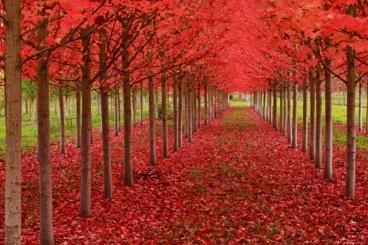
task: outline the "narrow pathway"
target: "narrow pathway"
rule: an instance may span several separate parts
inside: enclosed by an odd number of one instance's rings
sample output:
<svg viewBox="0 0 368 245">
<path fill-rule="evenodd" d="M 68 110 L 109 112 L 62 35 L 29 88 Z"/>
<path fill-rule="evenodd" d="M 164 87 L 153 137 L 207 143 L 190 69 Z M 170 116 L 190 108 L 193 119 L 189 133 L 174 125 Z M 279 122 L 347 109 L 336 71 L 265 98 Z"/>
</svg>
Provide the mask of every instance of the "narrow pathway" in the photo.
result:
<svg viewBox="0 0 368 245">
<path fill-rule="evenodd" d="M 93 147 L 93 216 L 85 220 L 78 218 L 79 198 L 79 168 L 78 151 L 72 147 L 65 158 L 53 153 L 54 167 L 55 206 L 54 217 L 55 237 L 57 244 L 114 244 L 118 243 L 135 244 L 159 243 L 168 244 L 186 243 L 205 244 L 237 244 L 247 243 L 254 244 L 275 243 L 291 244 L 309 241 L 313 243 L 328 243 L 353 241 L 362 242 L 367 240 L 368 212 L 360 198 L 354 201 L 346 200 L 341 193 L 341 181 L 327 183 L 322 180 L 320 173 L 300 150 L 292 150 L 287 144 L 286 139 L 249 109 L 241 108 L 226 112 L 223 119 L 212 122 L 210 126 L 203 126 L 195 136 L 192 143 L 186 143 L 178 153 L 172 153 L 170 158 L 160 160 L 156 169 L 147 169 L 147 126 L 135 129 L 135 141 L 136 185 L 132 188 L 126 188 L 121 183 L 122 170 L 121 163 L 122 155 L 121 136 L 113 139 L 113 148 L 114 196 L 112 201 L 102 199 L 102 183 L 101 142 L 97 139 Z M 23 243 L 28 244 L 37 244 L 38 232 L 38 213 L 37 180 L 35 170 L 31 177 L 25 178 L 24 189 L 24 227 Z"/>
</svg>

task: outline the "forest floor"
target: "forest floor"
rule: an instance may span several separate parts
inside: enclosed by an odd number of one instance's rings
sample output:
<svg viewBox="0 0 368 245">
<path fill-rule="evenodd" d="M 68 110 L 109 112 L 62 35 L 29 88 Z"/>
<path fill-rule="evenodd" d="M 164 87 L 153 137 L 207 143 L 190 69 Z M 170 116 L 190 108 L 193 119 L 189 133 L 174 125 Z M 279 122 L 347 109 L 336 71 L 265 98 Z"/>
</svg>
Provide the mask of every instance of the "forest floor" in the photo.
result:
<svg viewBox="0 0 368 245">
<path fill-rule="evenodd" d="M 59 155 L 56 146 L 52 154 L 54 194 L 54 232 L 56 244 L 135 244 L 150 243 L 175 244 L 179 243 L 212 244 L 225 244 L 248 243 L 252 244 L 277 243 L 291 244 L 304 242 L 319 243 L 363 243 L 368 237 L 368 219 L 367 196 L 365 192 L 368 188 L 368 158 L 366 152 L 359 152 L 358 161 L 357 197 L 353 201 L 344 197 L 344 149 L 336 146 L 335 155 L 335 181 L 328 183 L 322 179 L 322 170 L 316 170 L 313 163 L 299 150 L 291 149 L 284 138 L 250 109 L 238 108 L 227 111 L 222 119 L 216 120 L 208 126 L 203 126 L 195 135 L 192 143 L 185 143 L 183 148 L 166 159 L 160 158 L 155 169 L 148 168 L 148 143 L 147 124 L 134 129 L 134 156 L 136 185 L 130 189 L 122 185 L 122 136 L 112 138 L 112 156 L 114 191 L 112 200 L 103 200 L 103 174 L 101 141 L 96 135 L 92 152 L 92 197 L 93 201 L 92 216 L 87 219 L 79 219 L 79 150 L 69 144 L 66 156 Z M 39 231 L 37 162 L 35 154 L 24 155 L 23 174 L 23 244 L 37 244 Z M 0 229 L 3 229 L 4 201 L 4 171 L 2 163 L 0 178 L 1 187 L 0 196 Z"/>
</svg>

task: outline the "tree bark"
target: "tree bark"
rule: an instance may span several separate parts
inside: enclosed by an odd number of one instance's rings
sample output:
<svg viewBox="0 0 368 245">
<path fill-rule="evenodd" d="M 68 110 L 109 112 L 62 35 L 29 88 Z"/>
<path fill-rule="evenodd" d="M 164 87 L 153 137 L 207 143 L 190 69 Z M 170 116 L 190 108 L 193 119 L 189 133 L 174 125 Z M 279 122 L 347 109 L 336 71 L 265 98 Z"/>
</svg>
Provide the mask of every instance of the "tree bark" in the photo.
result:
<svg viewBox="0 0 368 245">
<path fill-rule="evenodd" d="M 163 74 L 163 76 L 161 79 L 161 83 L 162 95 L 161 93 L 162 99 L 162 125 L 163 149 L 163 157 L 165 158 L 169 157 L 168 137 L 167 117 L 167 87 L 166 82 L 167 84 L 167 79 L 166 74 Z"/>
<path fill-rule="evenodd" d="M 5 43 L 6 47 L 5 70 L 5 102 L 6 128 L 5 165 L 5 220 L 4 229 L 5 236 L 4 243 L 10 245 L 16 245 L 21 244 L 21 172 L 22 150 L 22 142 L 21 138 L 22 130 L 22 108 L 21 59 L 20 19 L 21 7 L 20 0 L 5 0 L 7 26 L 6 24 L 6 39 Z"/>
<path fill-rule="evenodd" d="M 317 68 L 316 74 L 316 78 L 315 82 L 316 86 L 316 140 L 315 159 L 315 163 L 317 168 L 321 168 L 322 160 L 322 102 L 321 85 L 320 68 Z"/>
<path fill-rule="evenodd" d="M 358 104 L 359 102 L 358 107 L 358 126 L 360 133 L 363 129 L 362 116 L 362 85 L 363 85 L 361 81 L 359 84 L 359 85 Z"/>
<path fill-rule="evenodd" d="M 174 74 L 173 81 L 173 113 L 174 119 L 173 123 L 174 123 L 173 127 L 174 143 L 174 151 L 177 151 L 179 148 L 179 144 L 178 121 L 178 85 L 177 81 L 176 74 Z"/>
<path fill-rule="evenodd" d="M 307 83 L 307 79 L 304 80 L 303 89 L 303 144 L 302 149 L 304 153 L 307 153 L 308 135 L 308 126 L 307 119 L 308 121 L 307 115 L 308 117 L 307 109 L 308 111 L 308 98 Z"/>
<path fill-rule="evenodd" d="M 201 90 L 200 83 L 198 83 L 197 94 L 197 104 L 198 102 L 197 109 L 197 128 L 200 128 L 201 124 Z"/>
<path fill-rule="evenodd" d="M 140 85 L 140 124 L 142 127 L 143 123 L 143 82 L 141 82 Z"/>
<path fill-rule="evenodd" d="M 298 87 L 296 83 L 293 86 L 293 101 L 292 120 L 292 134 L 291 138 L 292 148 L 295 149 L 297 148 L 298 136 L 297 127 L 298 123 L 297 112 L 297 100 L 298 90 L 297 92 Z"/>
<path fill-rule="evenodd" d="M 183 95 L 182 86 L 182 82 L 180 79 L 178 82 L 178 144 L 179 148 L 182 147 L 183 135 L 182 136 L 183 130 Z"/>
<path fill-rule="evenodd" d="M 192 142 L 192 105 L 191 101 L 192 102 L 191 98 L 192 98 L 191 94 L 192 92 L 192 88 L 190 83 L 187 83 L 187 118 L 187 138 L 189 142 Z"/>
<path fill-rule="evenodd" d="M 309 77 L 310 83 L 310 138 L 309 136 L 310 142 L 310 158 L 311 160 L 315 160 L 315 146 L 316 142 L 315 137 L 315 128 L 316 130 L 315 120 L 315 80 L 313 71 L 310 71 Z"/>
<path fill-rule="evenodd" d="M 284 98 L 283 93 L 283 88 L 281 85 L 280 90 L 280 110 L 279 108 L 280 112 L 279 129 L 281 133 L 283 132 L 284 118 L 283 114 L 284 110 L 284 105 L 283 105 L 284 103 L 283 96 Z"/>
<path fill-rule="evenodd" d="M 153 78 L 151 76 L 148 81 L 149 85 L 149 126 L 150 124 L 149 131 L 149 135 L 150 155 L 149 164 L 151 165 L 155 165 L 156 163 L 156 120 L 155 122 L 156 115 L 155 94 Z"/>
<path fill-rule="evenodd" d="M 49 101 L 49 93 L 48 70 L 48 54 L 44 54 L 39 59 L 37 77 L 37 106 L 38 128 L 38 159 L 40 167 L 40 244 L 53 244 L 53 233 L 52 212 L 53 208 L 52 203 L 52 191 L 51 166 L 49 152 L 50 154 L 50 144 Z M 38 43 L 42 46 L 45 44 L 48 33 L 47 29 L 48 23 L 46 19 L 40 21 L 38 33 Z"/>
<path fill-rule="evenodd" d="M 76 96 L 76 126 L 77 142 L 76 144 L 77 148 L 80 148 L 81 144 L 81 98 L 80 93 L 81 92 L 77 91 Z"/>
<path fill-rule="evenodd" d="M 289 145 L 291 142 L 292 144 L 292 118 L 291 101 L 291 90 L 290 86 L 292 85 L 288 85 L 287 88 L 287 136 Z"/>
<path fill-rule="evenodd" d="M 324 175 L 326 179 L 331 180 L 332 180 L 333 174 L 333 136 L 332 113 L 332 104 L 331 100 L 332 90 L 332 82 L 331 73 L 329 70 L 331 66 L 331 61 L 328 61 L 327 64 L 328 68 L 326 69 L 325 70 L 325 133 L 326 131 L 325 140 L 325 158 Z"/>
<path fill-rule="evenodd" d="M 208 93 L 207 84 L 205 84 L 204 89 L 204 115 L 205 125 L 208 125 Z M 368 113 L 366 114 L 368 115 Z M 368 116 L 366 117 L 368 118 Z"/>
<path fill-rule="evenodd" d="M 136 94 L 136 90 L 135 87 L 132 91 L 132 101 L 133 117 L 133 126 L 135 126 L 137 122 L 136 117 L 137 117 L 136 113 L 137 115 L 136 111 L 137 111 L 136 109 L 137 105 L 136 107 L 137 103 Z"/>
<path fill-rule="evenodd" d="M 273 109 L 272 120 L 273 128 L 276 129 L 277 129 L 277 87 L 275 84 L 273 87 Z"/>
<path fill-rule="evenodd" d="M 103 151 L 104 173 L 104 197 L 108 199 L 112 199 L 112 182 L 111 159 L 110 149 L 109 126 L 109 105 L 108 100 L 109 96 L 107 91 L 101 91 L 101 105 L 102 125 L 102 129 L 103 147 Z"/>
<path fill-rule="evenodd" d="M 64 105 L 64 101 L 63 88 L 59 88 L 59 104 L 60 122 L 60 150 L 61 154 L 65 154 L 65 116 Z"/>
<path fill-rule="evenodd" d="M 119 134 L 119 114 L 118 110 L 119 105 L 117 104 L 119 104 L 118 97 L 118 89 L 115 89 L 114 92 L 114 120 L 115 132 L 115 136 L 118 136 Z"/>
<path fill-rule="evenodd" d="M 356 164 L 356 141 L 355 118 L 355 90 L 356 84 L 355 57 L 355 51 L 351 47 L 347 47 L 346 55 L 347 59 L 347 79 L 348 77 L 347 86 L 347 147 L 346 151 L 347 159 L 347 165 L 346 188 L 346 195 L 350 197 L 355 197 Z"/>
<path fill-rule="evenodd" d="M 81 191 L 80 200 L 81 198 L 80 207 L 80 216 L 84 218 L 90 216 L 91 212 L 91 164 L 90 157 L 91 131 L 91 92 L 90 69 L 90 49 L 89 51 L 90 43 L 90 38 L 89 30 L 87 29 L 82 31 L 83 38 L 82 39 L 82 44 L 83 48 L 82 52 L 83 56 L 82 79 L 81 87 L 82 91 L 82 117 L 81 140 L 81 164 L 82 162 L 81 171 Z"/>
<path fill-rule="evenodd" d="M 368 82 L 367 80 L 366 89 L 366 130 L 368 133 Z"/>
</svg>

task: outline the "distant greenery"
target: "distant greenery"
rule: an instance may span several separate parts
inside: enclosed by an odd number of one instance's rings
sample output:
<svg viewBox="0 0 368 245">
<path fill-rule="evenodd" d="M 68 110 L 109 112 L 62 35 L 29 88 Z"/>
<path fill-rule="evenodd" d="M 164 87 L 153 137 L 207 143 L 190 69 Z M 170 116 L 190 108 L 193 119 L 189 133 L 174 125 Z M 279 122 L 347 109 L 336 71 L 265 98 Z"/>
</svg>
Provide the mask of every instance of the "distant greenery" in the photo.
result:
<svg viewBox="0 0 368 245">
<path fill-rule="evenodd" d="M 37 141 L 37 126 L 36 113 L 35 90 L 35 85 L 31 82 L 25 81 L 23 84 L 23 113 L 22 136 L 22 142 L 25 151 L 35 148 Z M 68 91 L 64 91 L 65 99 L 65 133 L 67 138 L 74 139 L 76 131 L 76 115 L 75 98 L 74 93 Z M 53 90 L 50 95 L 50 136 L 52 141 L 58 141 L 60 133 L 59 130 L 60 125 L 58 107 L 57 90 Z M 93 92 L 92 99 L 92 123 L 95 128 L 99 128 L 101 124 L 101 117 L 99 111 L 99 101 L 97 92 Z M 5 118 L 0 116 L 0 155 L 3 154 L 5 145 L 5 135 L 6 131 L 5 124 Z M 110 125 L 114 126 L 114 111 L 110 111 Z M 144 118 L 148 118 L 148 109 L 145 105 L 143 113 Z M 140 119 L 139 105 L 137 106 L 137 123 Z M 113 109 L 112 104 L 110 100 L 109 109 Z M 121 119 L 123 124 L 123 113 Z M 137 105 L 140 103 L 137 100 Z M 123 108 L 121 104 L 121 111 Z M 2 91 L 0 94 L 3 95 Z"/>
<path fill-rule="evenodd" d="M 340 93 L 333 93 L 333 103 L 332 112 L 333 110 L 332 118 L 334 124 L 346 124 L 347 117 L 346 116 L 346 106 L 344 105 L 346 97 Z M 346 144 L 346 134 L 344 130 L 338 127 L 334 127 L 334 144 Z M 368 136 L 357 136 L 357 147 L 359 148 L 368 149 Z M 299 97 L 297 109 L 298 115 L 298 121 L 300 125 L 302 122 L 302 118 L 303 106 L 302 102 L 301 97 Z M 236 108 L 237 107 L 241 107 L 250 106 L 250 103 L 243 101 L 235 99 L 235 100 L 231 101 L 231 106 Z M 366 110 L 367 100 L 363 92 L 362 105 L 362 111 L 363 123 L 365 123 L 367 110 Z M 322 114 L 324 118 L 325 109 L 324 101 L 322 107 Z M 356 107 L 356 123 L 358 120 L 358 107 Z M 308 116 L 310 111 L 309 104 L 308 102 Z M 278 109 L 280 105 L 278 99 Z M 358 106 L 358 99 L 356 103 Z"/>
</svg>

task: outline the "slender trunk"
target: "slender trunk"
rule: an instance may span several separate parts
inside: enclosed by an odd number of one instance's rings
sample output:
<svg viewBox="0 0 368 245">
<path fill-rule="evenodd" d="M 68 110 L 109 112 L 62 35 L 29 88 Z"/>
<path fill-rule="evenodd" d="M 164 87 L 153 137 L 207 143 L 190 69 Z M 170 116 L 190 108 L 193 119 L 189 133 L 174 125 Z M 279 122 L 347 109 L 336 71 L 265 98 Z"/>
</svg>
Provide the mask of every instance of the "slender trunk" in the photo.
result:
<svg viewBox="0 0 368 245">
<path fill-rule="evenodd" d="M 288 128 L 287 130 L 288 117 L 288 113 L 287 108 L 288 110 L 287 103 L 287 89 L 288 88 L 284 87 L 283 98 L 283 118 L 284 116 L 283 121 L 283 135 L 287 136 Z"/>
<path fill-rule="evenodd" d="M 192 95 L 191 97 L 192 89 L 191 85 L 189 82 L 187 85 L 187 137 L 189 142 L 192 142 L 192 110 L 191 102 Z"/>
<path fill-rule="evenodd" d="M 277 87 L 275 84 L 273 87 L 273 109 L 272 120 L 273 128 L 276 129 L 277 129 Z"/>
<path fill-rule="evenodd" d="M 129 72 L 124 72 L 123 77 L 123 81 L 124 113 L 124 176 L 124 182 L 126 186 L 133 186 L 134 182 L 133 174 L 132 151 L 131 147 L 132 139 L 132 122 L 131 99 L 131 93 L 130 76 Z M 122 59 L 122 70 L 128 70 L 129 66 L 129 54 L 128 50 L 129 40 L 129 35 L 127 25 L 126 23 L 123 23 L 122 30 L 123 28 L 123 36 L 122 34 L 123 39 L 122 44 L 123 42 Z"/>
<path fill-rule="evenodd" d="M 208 104 L 208 95 L 207 84 L 205 84 L 204 89 L 204 115 L 205 125 L 208 125 L 208 109 L 209 111 Z M 368 111 L 367 113 L 367 119 L 368 117 Z"/>
<path fill-rule="evenodd" d="M 326 69 L 325 70 L 325 130 L 326 134 L 325 137 L 325 168 L 324 175 L 326 179 L 331 180 L 332 180 L 333 174 L 333 139 L 332 110 L 331 96 L 332 90 L 332 81 L 331 74 L 329 70 L 330 69 L 328 68 Z M 329 68 L 331 66 L 331 61 L 327 61 L 329 62 L 327 64 Z"/>
<path fill-rule="evenodd" d="M 162 99 L 162 127 L 163 133 L 162 131 L 163 143 L 163 157 L 165 158 L 169 157 L 168 137 L 167 117 L 167 87 L 166 82 L 167 84 L 167 78 L 165 74 L 164 74 L 161 80 L 161 84 L 162 94 L 161 93 Z"/>
<path fill-rule="evenodd" d="M 79 90 L 76 94 L 76 124 L 77 144 L 76 142 L 77 148 L 80 148 L 81 142 L 81 98 Z"/>
<path fill-rule="evenodd" d="M 137 122 L 136 117 L 137 116 L 136 109 L 137 102 L 136 97 L 136 89 L 134 88 L 132 92 L 132 101 L 133 117 L 133 125 L 135 126 Z"/>
<path fill-rule="evenodd" d="M 121 106 L 120 91 L 119 86 L 117 89 L 117 98 L 118 102 L 117 106 L 118 120 L 118 129 L 119 133 L 121 132 L 121 128 L 122 124 L 121 119 Z"/>
<path fill-rule="evenodd" d="M 173 123 L 174 123 L 173 127 L 174 143 L 174 151 L 177 151 L 179 148 L 179 139 L 178 134 L 179 136 L 178 129 L 178 90 L 178 86 L 176 76 L 176 74 L 174 74 L 173 83 L 173 113 L 174 119 Z"/>
<path fill-rule="evenodd" d="M 280 118 L 279 122 L 280 120 L 279 125 L 280 123 L 279 128 L 280 132 L 284 131 L 283 130 L 284 121 L 283 110 L 284 108 L 283 103 L 284 105 L 283 100 L 284 102 L 283 97 L 283 87 L 280 87 Z"/>
<path fill-rule="evenodd" d="M 359 84 L 359 85 L 358 104 L 359 102 L 358 107 L 358 126 L 360 133 L 363 129 L 362 116 L 362 85 L 363 85 L 361 81 Z"/>
<path fill-rule="evenodd" d="M 263 118 L 267 120 L 267 116 L 266 112 L 267 106 L 267 102 L 266 104 L 267 99 L 266 94 L 266 90 L 263 90 L 263 112 L 262 111 Z"/>
<path fill-rule="evenodd" d="M 298 120 L 297 115 L 297 96 L 298 90 L 297 92 L 298 87 L 296 83 L 293 86 L 293 102 L 292 119 L 292 137 L 291 135 L 292 141 L 292 148 L 296 149 L 297 147 L 298 138 L 297 131 Z"/>
<path fill-rule="evenodd" d="M 198 102 L 197 107 L 197 128 L 200 128 L 201 124 L 201 96 L 200 85 L 198 82 L 197 98 L 197 104 Z"/>
<path fill-rule="evenodd" d="M 292 143 L 292 118 L 291 101 L 291 87 L 289 84 L 287 87 L 287 134 L 288 142 L 291 143 Z"/>
<path fill-rule="evenodd" d="M 53 242 L 52 205 L 52 191 L 51 166 L 49 152 L 50 154 L 50 138 L 49 134 L 50 130 L 49 115 L 49 93 L 48 70 L 48 55 L 44 54 L 39 60 L 39 64 L 37 76 L 37 101 L 38 129 L 38 155 L 40 174 L 40 244 L 52 244 Z M 47 29 L 48 23 L 46 19 L 40 21 L 39 34 L 39 43 L 43 45 L 48 34 Z"/>
<path fill-rule="evenodd" d="M 367 80 L 366 89 L 366 130 L 368 133 L 368 82 Z"/>
<path fill-rule="evenodd" d="M 80 200 L 80 216 L 84 218 L 90 216 L 91 212 L 91 162 L 90 158 L 91 130 L 91 92 L 90 69 L 90 55 L 89 51 L 90 41 L 90 35 L 88 29 L 83 31 L 82 32 L 83 36 L 82 40 L 83 50 L 82 54 L 83 54 L 82 82 L 81 84 L 82 94 L 82 116 L 81 139 L 81 189 Z"/>
<path fill-rule="evenodd" d="M 316 81 L 315 79 L 316 87 L 316 140 L 315 159 L 315 163 L 317 168 L 321 168 L 322 160 L 322 102 L 320 74 L 320 68 L 317 68 Z"/>
<path fill-rule="evenodd" d="M 178 144 L 179 148 L 182 147 L 183 135 L 182 137 L 183 129 L 183 95 L 182 86 L 182 82 L 183 81 L 179 80 L 178 87 Z"/>
<path fill-rule="evenodd" d="M 151 76 L 149 79 L 149 125 L 150 123 L 149 132 L 149 136 L 150 154 L 150 158 L 149 162 L 151 166 L 156 164 L 156 124 L 155 120 L 156 114 L 155 95 L 153 78 Z"/>
<path fill-rule="evenodd" d="M 304 80 L 303 89 L 303 145 L 302 149 L 304 153 L 307 153 L 308 135 L 308 122 L 307 124 L 308 117 L 307 119 L 308 113 L 307 114 L 308 106 L 308 98 L 307 83 L 307 79 Z"/>
<path fill-rule="evenodd" d="M 368 131 L 368 82 L 367 80 L 366 91 L 366 131 Z"/>
<path fill-rule="evenodd" d="M 354 197 L 355 195 L 356 165 L 356 141 L 355 118 L 355 90 L 356 84 L 355 61 L 355 52 L 352 48 L 348 47 L 346 52 L 347 60 L 348 80 L 347 83 L 347 147 L 346 151 L 347 159 L 347 165 L 346 188 L 346 195 L 350 197 Z"/>
<path fill-rule="evenodd" d="M 109 128 L 109 115 L 108 96 L 108 92 L 106 91 L 102 91 L 101 94 L 101 105 L 102 125 L 102 129 L 103 147 L 103 151 L 104 173 L 104 197 L 109 199 L 112 198 L 112 181 L 111 160 L 110 149 Z"/>
<path fill-rule="evenodd" d="M 119 123 L 118 106 L 119 103 L 118 98 L 118 89 L 115 89 L 114 94 L 114 124 L 115 132 L 115 136 L 118 136 L 119 134 Z"/>
<path fill-rule="evenodd" d="M 104 174 L 104 197 L 108 199 L 112 199 L 112 179 L 111 160 L 110 145 L 109 122 L 109 94 L 107 89 L 102 89 L 100 94 L 101 110 L 102 133 L 103 149 L 103 160 L 104 166 L 103 170 Z M 102 41 L 99 45 L 100 52 L 99 53 L 99 64 L 100 78 L 101 82 L 105 81 L 106 77 L 107 58 L 106 47 L 106 43 Z M 100 29 L 100 37 L 103 39 L 106 33 L 104 29 Z M 120 96 L 118 98 L 119 105 L 118 107 L 119 115 L 119 122 L 120 120 Z M 120 95 L 119 89 L 117 88 L 118 95 Z"/>
<path fill-rule="evenodd" d="M 61 154 L 65 154 L 65 122 L 64 101 L 63 88 L 59 88 L 59 104 L 60 122 L 60 150 Z"/>
<path fill-rule="evenodd" d="M 22 130 L 22 109 L 21 62 L 20 18 L 21 8 L 20 0 L 5 0 L 7 26 L 5 24 L 6 32 L 6 39 L 5 43 L 6 47 L 5 70 L 5 110 L 6 130 L 5 163 L 5 218 L 4 229 L 5 236 L 4 243 L 10 245 L 16 245 L 21 244 L 21 174 L 22 142 L 21 138 Z"/>
<path fill-rule="evenodd" d="M 140 124 L 142 127 L 143 123 L 143 82 L 141 82 L 140 85 Z"/>
<path fill-rule="evenodd" d="M 315 80 L 313 71 L 311 71 L 309 75 L 310 85 L 310 135 L 309 140 L 310 138 L 310 158 L 311 160 L 315 160 L 315 142 L 316 144 L 315 137 L 315 128 L 316 130 L 315 121 Z"/>
</svg>

